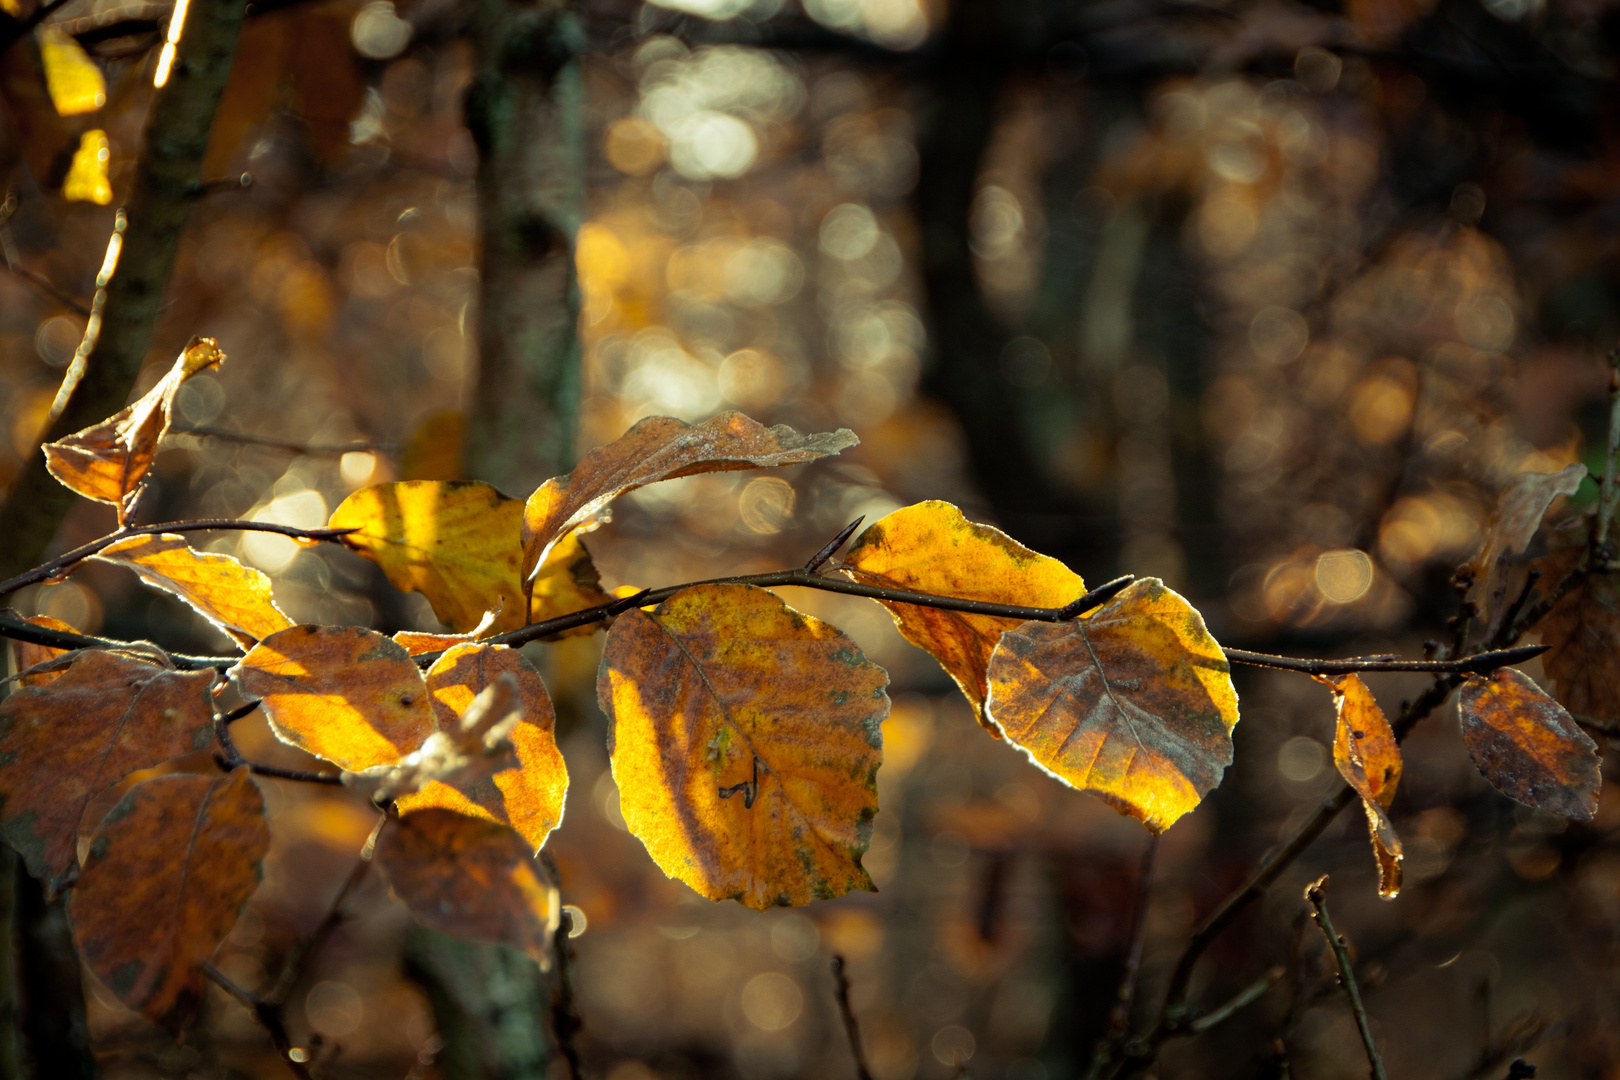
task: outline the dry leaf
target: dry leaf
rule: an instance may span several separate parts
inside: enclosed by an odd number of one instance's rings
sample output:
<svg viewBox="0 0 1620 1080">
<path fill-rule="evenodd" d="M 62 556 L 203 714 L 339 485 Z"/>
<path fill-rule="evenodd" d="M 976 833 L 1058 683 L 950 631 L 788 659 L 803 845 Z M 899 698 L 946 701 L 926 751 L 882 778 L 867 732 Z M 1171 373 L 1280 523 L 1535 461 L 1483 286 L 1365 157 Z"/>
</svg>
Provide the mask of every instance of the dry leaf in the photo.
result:
<svg viewBox="0 0 1620 1080">
<path fill-rule="evenodd" d="M 1091 616 L 1064 623 L 1028 622 L 1004 634 L 989 663 L 988 713 L 1012 742 L 1065 783 L 1096 795 L 1160 833 L 1197 805 L 1218 783 L 1232 759 L 1231 732 L 1238 720 L 1237 702 L 1224 653 L 1208 632 L 1199 613 L 1156 578 L 1138 580 Z"/>
<path fill-rule="evenodd" d="M 134 772 L 207 746 L 212 737 L 213 713 L 209 691 L 216 677 L 212 671 L 178 672 L 121 654 L 99 650 L 81 653 L 65 671 L 47 685 L 18 689 L 0 704 L 0 826 L 8 843 L 22 855 L 31 873 L 48 881 L 59 878 L 76 862 L 76 844 L 83 813 L 90 800 Z"/>
<path fill-rule="evenodd" d="M 1590 820 L 1597 813 L 1601 761 L 1596 744 L 1559 704 L 1520 671 L 1503 667 L 1487 678 L 1469 677 L 1460 692 L 1459 709 L 1463 736 L 1473 763 L 1494 787 L 1517 802 L 1576 820 Z"/>
<path fill-rule="evenodd" d="M 1379 894 L 1386 899 L 1394 899 L 1401 889 L 1403 848 L 1387 812 L 1394 798 L 1403 765 L 1398 742 L 1386 717 L 1359 675 L 1352 674 L 1340 677 L 1319 679 L 1333 691 L 1337 718 L 1333 760 L 1340 774 L 1361 798 L 1379 871 Z"/>
<path fill-rule="evenodd" d="M 862 864 L 877 807 L 875 776 L 881 760 L 881 724 L 888 711 L 887 675 L 835 627 L 798 613 L 764 590 L 738 585 L 706 585 L 684 590 L 649 613 L 636 609 L 619 616 L 606 640 L 598 684 L 599 700 L 610 718 L 609 751 L 623 818 L 661 869 L 711 899 L 730 898 L 757 909 L 841 896 L 854 889 L 875 890 Z"/>
<path fill-rule="evenodd" d="M 271 582 L 267 575 L 226 555 L 194 551 L 180 534 L 138 535 L 106 547 L 93 558 L 132 570 L 148 585 L 178 597 L 246 650 L 268 635 L 296 625 L 274 605 Z"/>
<path fill-rule="evenodd" d="M 433 711 L 422 675 L 403 647 L 383 635 L 358 627 L 297 626 L 265 637 L 230 672 L 245 697 L 258 699 L 277 738 L 353 772 L 391 763 L 418 747 L 434 729 Z"/>
<path fill-rule="evenodd" d="M 467 817 L 445 808 L 430 808 L 393 822 L 384 829 L 377 843 L 377 859 L 395 894 L 421 923 L 455 937 L 499 943 L 525 952 L 544 965 L 547 961 L 547 945 L 559 917 L 557 891 L 539 877 L 528 843 L 507 826 Z"/>
<path fill-rule="evenodd" d="M 96 829 L 83 871 L 72 894 L 69 911 L 81 957 L 98 978 L 126 1004 L 179 1036 L 195 1014 L 202 992 L 201 968 L 235 924 L 240 910 L 258 886 L 270 838 L 262 796 L 244 767 L 223 778 L 174 774 L 137 783 Z"/>
<path fill-rule="evenodd" d="M 1553 607 L 1535 629 L 1548 649 L 1540 658 L 1547 675 L 1553 682 L 1558 700 L 1572 713 L 1605 721 L 1620 721 L 1620 579 L 1609 573 L 1593 573 L 1583 579 Z M 1549 591 L 1557 588 L 1567 575 L 1579 567 L 1587 551 L 1591 522 L 1584 518 L 1550 532 L 1547 555 L 1533 564 L 1542 571 L 1542 588 Z"/>
<path fill-rule="evenodd" d="M 543 681 L 517 651 L 504 646 L 461 644 L 450 649 L 425 674 L 439 731 L 454 732 L 474 698 L 503 674 L 510 674 L 516 682 L 516 704 L 523 716 L 507 736 L 517 753 L 517 764 L 474 784 L 454 786 L 434 780 L 417 793 L 401 797 L 397 802 L 400 814 L 409 816 L 434 806 L 512 826 L 537 852 L 561 819 L 568 779 L 566 766 L 555 741 L 553 708 Z"/>
<path fill-rule="evenodd" d="M 944 501 L 928 501 L 897 510 L 865 529 L 841 565 L 855 580 L 867 584 L 1003 604 L 1037 607 L 1062 607 L 1086 593 L 1083 579 L 1059 561 L 1027 549 L 996 528 L 968 522 L 957 507 Z M 982 725 L 1001 737 L 985 714 L 987 664 L 1003 632 L 1016 628 L 1021 621 L 903 604 L 886 603 L 903 637 L 935 657 L 973 705 Z"/>
<path fill-rule="evenodd" d="M 217 366 L 226 358 L 212 338 L 194 338 L 161 381 L 139 400 L 103 422 L 44 446 L 47 466 L 53 477 L 80 495 L 117 506 L 121 524 L 135 494 L 151 466 L 158 444 L 169 426 L 174 398 L 182 383 L 197 373 Z"/>
<path fill-rule="evenodd" d="M 644 418 L 617 440 L 589 452 L 569 475 L 548 480 L 529 497 L 524 513 L 522 533 L 524 575 L 526 579 L 565 535 L 598 516 L 612 499 L 635 488 L 658 481 L 709 472 L 765 468 L 809 462 L 856 445 L 859 439 L 847 429 L 806 436 L 784 425 L 767 428 L 741 413 L 727 412 L 693 426 L 671 417 Z"/>
<path fill-rule="evenodd" d="M 1572 464 L 1555 474 L 1521 473 L 1512 478 L 1499 495 L 1497 505 L 1484 534 L 1481 551 L 1470 561 L 1475 577 L 1469 596 L 1487 617 L 1487 633 L 1494 633 L 1505 608 L 1508 559 L 1524 551 L 1536 533 L 1548 509 L 1558 497 L 1574 495 L 1588 471 L 1583 464 Z"/>
<path fill-rule="evenodd" d="M 67 650 L 20 641 L 13 641 L 16 658 L 16 671 L 22 672 L 63 655 Z M 25 619 L 28 623 L 50 629 L 71 633 L 80 633 L 77 629 L 50 616 L 34 615 Z M 23 677 L 19 681 L 22 687 L 47 685 L 60 677 L 61 671 L 49 671 Z"/>
</svg>

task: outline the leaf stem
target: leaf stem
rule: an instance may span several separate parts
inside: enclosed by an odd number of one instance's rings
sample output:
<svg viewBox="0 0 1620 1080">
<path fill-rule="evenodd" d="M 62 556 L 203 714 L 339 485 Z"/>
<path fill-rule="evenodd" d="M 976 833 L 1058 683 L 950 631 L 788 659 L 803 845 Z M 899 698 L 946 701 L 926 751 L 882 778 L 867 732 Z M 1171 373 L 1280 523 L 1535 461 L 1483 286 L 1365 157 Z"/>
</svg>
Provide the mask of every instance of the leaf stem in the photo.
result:
<svg viewBox="0 0 1620 1080">
<path fill-rule="evenodd" d="M 1326 938 L 1333 952 L 1339 972 L 1341 984 L 1355 1020 L 1369 1061 L 1372 1080 L 1387 1080 L 1387 1074 L 1376 1046 L 1354 974 L 1344 938 L 1335 931 L 1325 902 L 1325 888 L 1328 878 L 1325 874 L 1306 888 L 1304 896 L 1314 907 L 1314 919 Z"/>
<path fill-rule="evenodd" d="M 830 965 L 835 981 L 835 994 L 846 1035 L 855 1061 L 857 1080 L 871 1080 L 871 1074 L 865 1058 L 858 1024 L 849 1000 L 849 983 L 846 973 L 846 962 L 842 955 L 834 954 Z"/>
</svg>

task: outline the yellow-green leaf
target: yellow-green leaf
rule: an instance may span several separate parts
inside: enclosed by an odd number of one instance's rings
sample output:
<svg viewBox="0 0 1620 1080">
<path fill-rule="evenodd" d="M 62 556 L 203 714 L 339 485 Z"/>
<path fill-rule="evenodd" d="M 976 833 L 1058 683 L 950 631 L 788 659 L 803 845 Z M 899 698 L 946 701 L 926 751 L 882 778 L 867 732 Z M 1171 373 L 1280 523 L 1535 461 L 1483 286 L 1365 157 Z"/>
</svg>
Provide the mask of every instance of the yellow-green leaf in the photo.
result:
<svg viewBox="0 0 1620 1080">
<path fill-rule="evenodd" d="M 606 641 L 598 684 L 599 700 L 610 718 L 610 757 L 625 822 L 662 870 L 711 899 L 734 899 L 752 908 L 802 904 L 874 887 L 861 863 L 877 809 L 876 774 L 881 758 L 881 724 L 888 711 L 887 675 L 838 629 L 790 609 L 771 593 L 748 586 L 708 585 L 685 590 L 650 612 L 635 609 L 619 616 Z"/>
<path fill-rule="evenodd" d="M 246 566 L 228 555 L 198 552 L 190 548 L 184 537 L 176 534 L 138 535 L 104 548 L 94 558 L 132 570 L 145 583 L 179 598 L 246 649 L 270 634 L 296 625 L 274 604 L 271 581 L 262 571 Z"/>
<path fill-rule="evenodd" d="M 1139 579 L 1093 615 L 1064 623 L 1027 622 L 1003 635 L 990 660 L 987 712 L 1008 738 L 1045 769 L 1071 786 L 1095 795 L 1159 833 L 1195 807 L 1218 783 L 1232 759 L 1231 733 L 1238 720 L 1237 700 L 1224 653 L 1208 632 L 1199 613 L 1158 579 Z"/>
</svg>

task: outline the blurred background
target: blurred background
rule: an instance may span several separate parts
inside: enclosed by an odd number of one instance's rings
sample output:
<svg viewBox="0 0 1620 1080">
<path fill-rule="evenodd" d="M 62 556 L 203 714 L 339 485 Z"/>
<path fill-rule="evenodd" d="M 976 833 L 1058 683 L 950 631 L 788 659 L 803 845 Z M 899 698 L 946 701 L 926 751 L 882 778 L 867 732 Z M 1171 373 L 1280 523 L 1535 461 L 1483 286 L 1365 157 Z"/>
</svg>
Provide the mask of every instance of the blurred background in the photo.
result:
<svg viewBox="0 0 1620 1080">
<path fill-rule="evenodd" d="M 800 563 L 849 520 L 940 497 L 1100 583 L 1121 572 L 1158 575 L 1196 604 L 1223 644 L 1309 655 L 1418 654 L 1456 609 L 1450 571 L 1473 552 L 1500 485 L 1518 472 L 1601 465 L 1609 351 L 1620 328 L 1620 136 L 1615 78 L 1620 9 L 1607 0 L 581 0 L 565 7 L 578 64 L 550 102 L 580 150 L 558 226 L 576 237 L 577 374 L 515 438 L 566 441 L 557 470 L 649 414 L 696 421 L 728 408 L 807 431 L 854 428 L 860 448 L 796 471 L 707 475 L 638 490 L 588 542 L 607 585 L 649 586 Z M 880 892 L 764 915 L 706 901 L 659 873 L 620 819 L 593 693 L 599 636 L 528 648 L 552 690 L 572 780 L 565 820 L 548 844 L 583 932 L 574 942 L 586 1065 L 605 1079 L 854 1076 L 827 963 L 842 954 L 875 1077 L 1053 1079 L 1081 1073 L 1109 1009 L 1131 931 L 1145 831 L 986 737 L 947 678 L 867 601 L 795 592 L 788 601 L 847 630 L 894 678 L 870 868 Z M 269 0 L 251 8 L 189 222 L 142 390 L 194 333 L 217 337 L 230 360 L 185 384 L 144 520 L 233 515 L 314 527 L 353 489 L 390 479 L 482 476 L 523 497 L 550 472 L 481 469 L 476 440 L 495 423 L 478 388 L 480 306 L 492 310 L 478 227 L 494 215 L 465 106 L 480 69 L 477 5 L 446 0 Z M 1299 888 L 1331 869 L 1336 916 L 1364 965 L 1367 1005 L 1393 1077 L 1499 1076 L 1521 1054 L 1552 1076 L 1620 1078 L 1620 801 L 1581 827 L 1508 803 L 1471 769 L 1448 706 L 1414 733 L 1393 818 L 1408 848 L 1405 892 L 1382 903 L 1360 816 L 1349 812 L 1203 962 L 1193 999 L 1210 1008 L 1281 964 L 1284 980 L 1220 1028 L 1166 1048 L 1157 1075 L 1361 1077 L 1367 1068 Z M 138 156 L 167 0 L 70 0 L 1 59 L 0 482 L 22 469 L 77 345 L 110 230 Z M 1331 698 L 1306 677 L 1241 670 L 1237 762 L 1216 794 L 1165 836 L 1145 925 L 1144 1022 L 1190 927 L 1333 790 Z M 409 918 L 373 874 L 293 992 L 287 1023 L 326 1077 L 438 1077 L 443 1039 L 400 959 Z M 324 914 L 372 823 L 359 799 L 265 780 L 276 840 L 265 882 L 217 962 L 244 987 L 265 987 Z M 198 1032 L 174 1046 L 87 979 L 94 1042 L 105 1076 L 278 1076 L 282 1066 L 246 1008 L 215 992 Z M 281 607 L 299 621 L 433 629 L 433 611 L 348 553 L 254 533 L 210 542 L 272 574 Z M 101 566 L 12 601 L 80 628 L 202 651 L 226 644 L 176 604 Z M 107 532 L 111 511 L 84 503 L 67 519 L 58 548 Z M 251 757 L 298 765 L 253 719 L 239 740 Z M 1427 680 L 1387 675 L 1368 680 L 1389 712 Z M 0 0 L 14 26 L 30 0 Z"/>
</svg>

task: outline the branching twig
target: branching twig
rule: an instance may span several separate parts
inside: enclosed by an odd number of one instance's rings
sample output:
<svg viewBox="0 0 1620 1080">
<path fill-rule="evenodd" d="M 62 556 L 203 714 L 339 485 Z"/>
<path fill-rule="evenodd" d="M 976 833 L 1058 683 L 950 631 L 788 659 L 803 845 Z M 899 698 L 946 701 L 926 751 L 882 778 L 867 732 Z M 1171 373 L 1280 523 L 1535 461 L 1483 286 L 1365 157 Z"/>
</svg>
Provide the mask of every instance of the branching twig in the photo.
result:
<svg viewBox="0 0 1620 1080">
<path fill-rule="evenodd" d="M 831 970 L 835 980 L 835 994 L 847 1038 L 854 1060 L 858 1080 L 871 1080 L 871 1074 L 865 1057 L 858 1024 L 849 1000 L 849 984 L 846 972 L 846 963 L 842 955 L 835 954 L 831 961 Z"/>
<path fill-rule="evenodd" d="M 1131 1009 L 1145 945 L 1147 923 L 1160 835 L 1152 834 L 1145 849 L 1138 878 L 1130 942 L 1112 1007 L 1102 1036 L 1096 1043 L 1087 1073 L 1088 1080 L 1098 1080 L 1112 1061 L 1128 1033 Z"/>
<path fill-rule="evenodd" d="M 312 1080 L 311 1074 L 303 1061 L 293 1055 L 296 1049 L 288 1034 L 278 1007 L 271 1005 L 240 986 L 222 972 L 210 962 L 204 962 L 201 971 L 228 993 L 243 1003 L 268 1033 L 277 1052 L 292 1073 L 301 1080 Z"/>
<path fill-rule="evenodd" d="M 1189 1032 L 1196 1034 L 1212 1029 L 1264 995 L 1284 977 L 1286 968 L 1280 965 L 1269 970 L 1267 974 L 1238 993 L 1221 1005 L 1190 1022 L 1188 1026 Z"/>
<path fill-rule="evenodd" d="M 1406 660 L 1379 658 L 1332 660 L 1316 660 L 1293 658 L 1229 648 L 1223 649 L 1229 661 L 1320 675 L 1346 674 L 1360 672 L 1430 672 L 1439 674 L 1484 673 L 1530 660 L 1544 652 L 1547 646 L 1537 645 L 1480 653 L 1456 660 Z"/>
<path fill-rule="evenodd" d="M 1314 908 L 1314 919 L 1329 942 L 1339 971 L 1340 981 L 1356 1022 L 1370 1065 L 1372 1080 L 1388 1080 L 1375 1043 L 1343 937 L 1336 933 L 1327 909 L 1325 898 L 1326 874 L 1307 887 L 1304 895 Z"/>
</svg>

